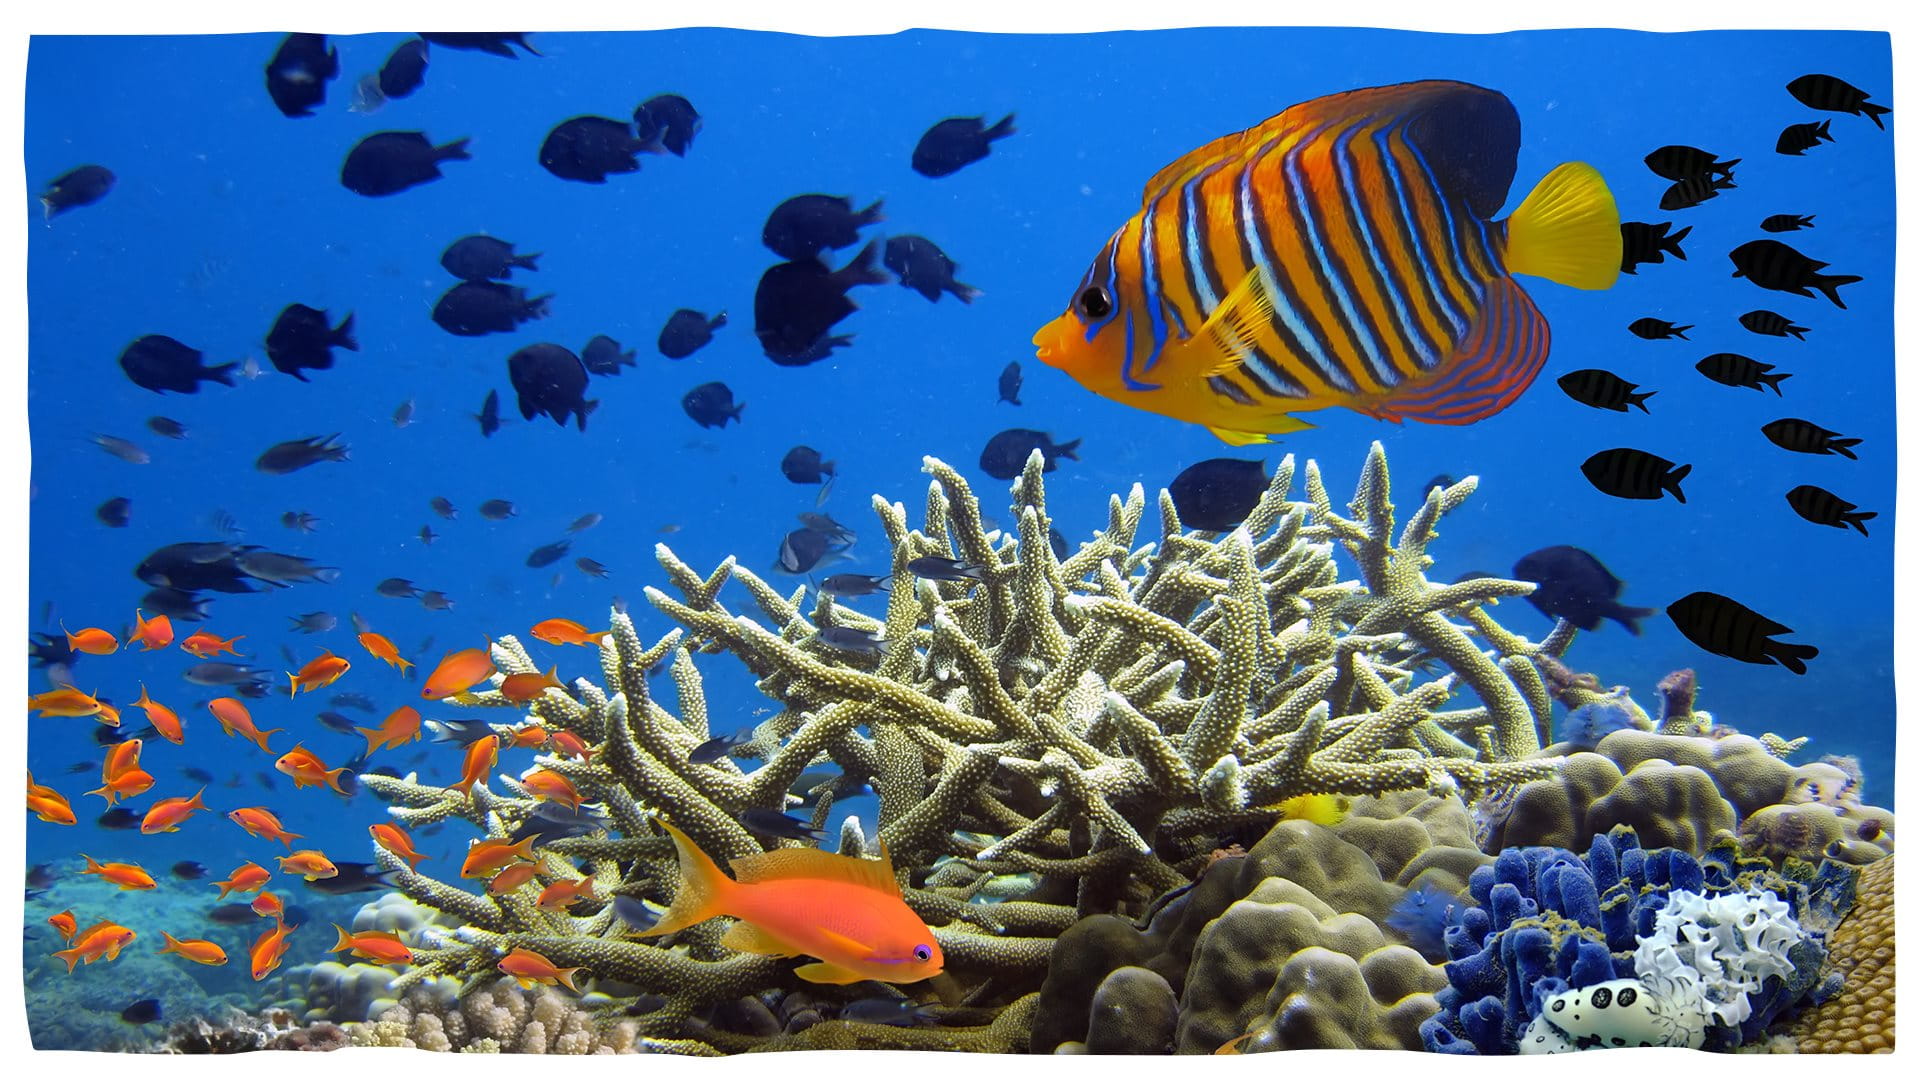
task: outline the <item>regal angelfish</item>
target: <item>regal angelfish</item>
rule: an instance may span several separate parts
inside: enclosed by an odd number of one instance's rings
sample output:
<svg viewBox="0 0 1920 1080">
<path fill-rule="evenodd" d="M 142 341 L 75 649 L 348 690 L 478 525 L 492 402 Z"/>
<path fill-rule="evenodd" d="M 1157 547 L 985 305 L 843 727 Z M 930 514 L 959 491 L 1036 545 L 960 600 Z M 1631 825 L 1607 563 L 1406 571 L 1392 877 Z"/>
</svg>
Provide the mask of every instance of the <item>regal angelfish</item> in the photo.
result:
<svg viewBox="0 0 1920 1080">
<path fill-rule="evenodd" d="M 1519 143 L 1519 116 L 1504 94 L 1455 81 L 1424 81 L 1336 94 L 1295 106 L 1247 131 L 1217 139 L 1164 167 L 1147 185 L 1141 210 L 1110 238 L 1076 288 L 1068 310 L 1034 335 L 1039 357 L 1095 392 L 1132 406 L 1206 426 L 1229 443 L 1245 444 L 1312 427 L 1292 414 L 1340 405 L 1379 419 L 1465 425 L 1501 412 L 1527 389 L 1548 357 L 1549 331 L 1545 318 L 1511 274 L 1533 274 L 1581 289 L 1606 289 L 1618 276 L 1623 245 L 1615 202 L 1600 175 L 1586 163 L 1564 163 L 1549 173 L 1509 218 L 1495 222 L 1513 180 Z"/>
</svg>

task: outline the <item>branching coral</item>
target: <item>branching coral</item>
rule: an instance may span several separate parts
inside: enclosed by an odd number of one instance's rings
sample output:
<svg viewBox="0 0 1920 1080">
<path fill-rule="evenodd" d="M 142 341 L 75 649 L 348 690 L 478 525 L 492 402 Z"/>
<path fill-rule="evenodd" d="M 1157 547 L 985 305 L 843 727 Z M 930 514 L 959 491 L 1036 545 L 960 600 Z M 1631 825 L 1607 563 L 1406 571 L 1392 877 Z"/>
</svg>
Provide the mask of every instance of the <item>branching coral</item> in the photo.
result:
<svg viewBox="0 0 1920 1080">
<path fill-rule="evenodd" d="M 1539 754 L 1551 705 L 1533 660 L 1565 646 L 1565 635 L 1535 644 L 1503 630 L 1479 605 L 1531 586 L 1492 578 L 1438 586 L 1424 577 L 1438 521 L 1473 493 L 1473 479 L 1429 492 L 1397 535 L 1384 452 L 1375 443 L 1345 514 L 1336 510 L 1314 463 L 1305 466 L 1305 501 L 1289 498 L 1296 467 L 1289 456 L 1242 527 L 1218 537 L 1183 530 L 1170 496 L 1160 495 L 1161 544 L 1135 540 L 1147 507 L 1141 487 L 1110 501 L 1108 526 L 1064 560 L 1054 556 L 1039 454 L 1013 486 L 1015 533 L 988 532 L 970 485 L 934 458 L 922 529 L 909 528 L 905 507 L 876 497 L 873 504 L 892 548 L 893 589 L 884 619 L 874 619 L 823 595 L 804 611 L 805 587 L 786 597 L 731 558 L 704 578 L 661 544 L 655 552 L 678 598 L 649 587 L 646 598 L 680 626 L 648 646 L 620 611 L 600 649 L 603 682 L 550 690 L 526 707 L 531 723 L 576 734 L 593 748 L 590 758 L 541 757 L 606 816 L 541 844 L 538 878 L 506 897 L 482 896 L 416 873 L 381 851 L 405 894 L 466 924 L 423 943 L 395 992 L 428 975 L 453 975 L 472 993 L 512 947 L 534 950 L 559 967 L 582 966 L 612 994 L 653 995 L 635 1019 L 638 1036 L 709 1047 L 749 1048 L 750 1040 L 707 1022 L 715 1007 L 793 982 L 786 960 L 725 950 L 711 923 L 677 933 L 667 946 L 631 939 L 608 905 L 573 915 L 538 910 L 532 897 L 545 882 L 593 877 L 597 893 L 670 900 L 676 876 L 671 846 L 648 819 L 663 814 L 721 861 L 762 850 L 738 818 L 747 809 L 785 810 L 790 787 L 808 767 L 837 767 L 812 808 L 815 826 L 826 824 L 835 799 L 872 786 L 879 799 L 879 836 L 902 873 L 906 901 L 933 927 L 960 992 L 969 1006 L 1004 1007 L 1039 986 L 1057 937 L 1081 915 L 1132 908 L 1188 881 L 1225 837 L 1267 827 L 1294 797 L 1418 791 L 1467 795 L 1553 776 L 1563 759 Z M 478 784 L 470 794 L 369 774 L 364 782 L 411 826 L 462 817 L 493 838 L 542 829 L 531 794 L 508 778 L 505 795 Z M 712 734 L 696 654 L 732 654 L 779 708 L 734 755 L 763 758 L 760 768 L 689 763 L 688 753 Z M 978 583 L 917 580 L 907 565 L 930 554 L 980 566 Z M 878 652 L 839 650 L 820 636 L 827 626 L 881 633 Z M 503 636 L 492 648 L 500 678 L 537 669 L 517 641 Z M 1029 898 L 982 903 L 980 881 L 1034 880 Z M 669 663 L 677 711 L 655 700 L 647 676 Z M 733 611 L 720 596 L 730 582 L 745 590 L 759 618 Z M 978 1047 L 1007 1044 L 1006 1017 L 984 1026 Z M 472 696 L 476 706 L 515 707 L 497 688 Z M 1359 580 L 1340 580 L 1336 546 L 1359 567 Z M 868 1033 L 878 1046 L 908 1042 L 892 1028 Z M 848 1021 L 836 1039 L 860 1044 L 864 1024 Z M 1478 703 L 1447 709 L 1456 688 Z M 1416 669 L 1433 663 L 1447 670 L 1429 681 Z"/>
</svg>

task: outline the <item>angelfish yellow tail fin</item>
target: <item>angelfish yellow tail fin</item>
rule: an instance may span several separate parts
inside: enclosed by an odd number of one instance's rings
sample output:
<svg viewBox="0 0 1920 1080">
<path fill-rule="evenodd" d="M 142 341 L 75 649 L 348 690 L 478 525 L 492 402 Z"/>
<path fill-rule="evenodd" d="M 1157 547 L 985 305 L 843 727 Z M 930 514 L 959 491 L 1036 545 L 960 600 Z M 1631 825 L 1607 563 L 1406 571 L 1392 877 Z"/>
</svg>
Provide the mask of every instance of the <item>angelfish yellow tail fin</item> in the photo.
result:
<svg viewBox="0 0 1920 1080">
<path fill-rule="evenodd" d="M 1622 251 L 1619 214 L 1614 198 L 1598 171 L 1584 162 L 1565 162 L 1545 176 L 1507 220 L 1505 264 L 1509 272 L 1541 277 L 1572 287 L 1591 290 L 1608 289 L 1619 276 Z"/>
<path fill-rule="evenodd" d="M 675 842 L 679 860 L 680 884 L 670 907 L 653 926 L 637 935 L 644 937 L 663 935 L 682 929 L 723 913 L 724 898 L 738 887 L 705 852 L 671 823 L 659 822 Z"/>
</svg>

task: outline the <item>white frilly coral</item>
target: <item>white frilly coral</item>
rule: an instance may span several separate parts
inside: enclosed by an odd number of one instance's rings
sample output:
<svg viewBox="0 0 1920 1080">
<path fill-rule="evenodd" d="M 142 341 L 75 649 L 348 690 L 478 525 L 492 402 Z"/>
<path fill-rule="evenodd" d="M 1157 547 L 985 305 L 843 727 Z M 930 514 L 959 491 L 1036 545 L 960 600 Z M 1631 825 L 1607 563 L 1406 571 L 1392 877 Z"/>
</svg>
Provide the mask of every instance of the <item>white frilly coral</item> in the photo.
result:
<svg viewBox="0 0 1920 1080">
<path fill-rule="evenodd" d="M 1771 892 L 1759 890 L 1708 897 L 1688 891 L 1673 892 L 1655 918 L 1654 934 L 1640 938 L 1634 957 L 1635 974 L 1659 997 L 1674 1002 L 1694 999 L 1710 1023 L 1735 1027 L 1752 1015 L 1749 995 L 1759 990 L 1769 975 L 1790 976 L 1794 968 L 1788 952 L 1808 935 L 1793 918 L 1788 905 Z"/>
</svg>

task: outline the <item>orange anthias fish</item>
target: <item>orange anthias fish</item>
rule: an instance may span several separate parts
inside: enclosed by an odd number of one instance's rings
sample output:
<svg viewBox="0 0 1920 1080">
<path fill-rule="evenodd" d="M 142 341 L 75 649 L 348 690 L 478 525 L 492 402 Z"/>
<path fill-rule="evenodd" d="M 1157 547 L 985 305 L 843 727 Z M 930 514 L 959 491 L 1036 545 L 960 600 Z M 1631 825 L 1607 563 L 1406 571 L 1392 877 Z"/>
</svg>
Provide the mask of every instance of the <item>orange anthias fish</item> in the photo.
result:
<svg viewBox="0 0 1920 1080">
<path fill-rule="evenodd" d="M 530 724 L 513 731 L 509 748 L 516 749 L 539 748 L 545 746 L 550 739 L 550 735 L 542 725 Z"/>
<path fill-rule="evenodd" d="M 611 631 L 589 632 L 583 624 L 565 618 L 555 618 L 542 621 L 531 628 L 532 636 L 548 644 L 561 645 L 597 646 Z"/>
<path fill-rule="evenodd" d="M 87 866 L 81 873 L 98 876 L 118 886 L 121 891 L 146 890 L 156 888 L 156 883 L 149 873 L 135 863 L 99 863 L 83 853 Z"/>
<path fill-rule="evenodd" d="M 28 708 L 37 711 L 44 717 L 89 717 L 101 713 L 103 705 L 95 696 L 82 692 L 71 686 L 64 686 L 29 697 Z M 111 726 L 118 726 L 116 716 Z"/>
<path fill-rule="evenodd" d="M 442 699 L 464 692 L 493 675 L 496 671 L 488 648 L 462 650 L 447 654 L 428 677 L 421 693 L 421 697 L 432 700 Z"/>
<path fill-rule="evenodd" d="M 515 978 L 521 988 L 525 989 L 537 984 L 552 985 L 558 983 L 577 993 L 571 977 L 583 967 L 556 968 L 547 958 L 536 952 L 523 948 L 516 948 L 497 964 L 499 970 Z"/>
<path fill-rule="evenodd" d="M 546 887 L 540 894 L 535 905 L 546 911 L 563 912 L 576 902 L 583 900 L 591 901 L 598 899 L 595 893 L 593 878 L 583 878 L 577 881 L 556 881 Z"/>
<path fill-rule="evenodd" d="M 271 871 L 256 863 L 250 861 L 242 864 L 231 871 L 228 880 L 213 882 L 219 889 L 219 899 L 224 899 L 232 892 L 246 893 L 259 889 L 271 879 Z"/>
<path fill-rule="evenodd" d="M 251 975 L 254 981 L 260 981 L 278 967 L 288 948 L 287 936 L 295 927 L 288 926 L 284 921 L 276 920 L 274 927 L 263 932 L 250 947 L 249 954 Z"/>
<path fill-rule="evenodd" d="M 369 826 L 369 832 L 376 844 L 407 864 L 410 871 L 417 872 L 418 863 L 425 860 L 429 857 L 421 854 L 414 849 L 410 836 L 401 827 L 388 823 L 378 823 Z"/>
<path fill-rule="evenodd" d="M 399 655 L 395 646 L 384 636 L 378 633 L 369 631 L 358 634 L 358 641 L 369 654 L 404 673 L 414 665 L 412 661 L 407 660 Z"/>
<path fill-rule="evenodd" d="M 152 620 L 145 619 L 142 610 L 136 608 L 136 626 L 131 641 L 140 644 L 145 652 L 168 647 L 174 641 L 174 631 L 169 617 L 164 614 L 158 615 Z"/>
<path fill-rule="evenodd" d="M 412 962 L 412 953 L 395 932 L 387 931 L 351 931 L 334 923 L 338 936 L 337 944 L 328 952 L 344 952 L 371 960 L 377 965 L 406 964 Z"/>
<path fill-rule="evenodd" d="M 112 747 L 108 752 L 102 771 L 103 786 L 86 793 L 102 795 L 110 807 L 120 799 L 136 797 L 151 789 L 155 781 L 152 775 L 139 767 L 139 757 L 142 746 L 141 739 L 128 739 Z"/>
<path fill-rule="evenodd" d="M 518 703 L 525 703 L 539 699 L 548 688 L 564 689 L 565 684 L 557 679 L 557 665 L 545 673 L 534 672 L 513 674 L 504 678 L 498 688 L 501 694 L 511 701 Z"/>
<path fill-rule="evenodd" d="M 561 730 L 551 733 L 550 742 L 554 748 L 569 756 L 579 758 L 590 763 L 593 752 L 580 736 L 570 731 Z"/>
<path fill-rule="evenodd" d="M 30 770 L 28 774 L 26 803 L 28 811 L 35 814 L 44 822 L 62 825 L 75 825 L 77 819 L 67 799 L 52 787 L 36 784 Z"/>
<path fill-rule="evenodd" d="M 539 873 L 540 865 L 535 862 L 517 862 L 501 870 L 490 879 L 487 889 L 488 894 L 498 896 L 510 894 L 533 879 Z"/>
<path fill-rule="evenodd" d="M 237 734 L 253 742 L 264 752 L 271 752 L 268 743 L 268 737 L 284 729 L 258 729 L 245 705 L 237 699 L 224 697 L 214 699 L 208 703 L 208 708 L 219 722 L 224 732 L 230 737 Z"/>
<path fill-rule="evenodd" d="M 521 779 L 520 784 L 537 798 L 555 802 L 577 811 L 581 802 L 581 796 L 575 787 L 566 777 L 547 769 L 540 769 Z"/>
<path fill-rule="evenodd" d="M 101 628 L 90 627 L 77 632 L 68 631 L 62 623 L 62 630 L 66 637 L 68 647 L 73 651 L 95 655 L 109 655 L 118 650 L 120 644 L 113 634 Z"/>
<path fill-rule="evenodd" d="M 207 809 L 201 798 L 204 791 L 204 786 L 193 797 L 172 797 L 160 800 L 151 807 L 143 819 L 140 830 L 144 834 L 178 831 L 179 825 L 190 817 L 195 810 Z"/>
<path fill-rule="evenodd" d="M 223 652 L 237 656 L 241 655 L 234 646 L 237 641 L 242 640 L 245 635 L 237 635 L 231 638 L 223 639 L 205 630 L 200 630 L 181 641 L 181 647 L 193 655 L 202 659 L 208 659 Z"/>
<path fill-rule="evenodd" d="M 265 807 L 250 807 L 233 810 L 226 816 L 249 833 L 259 837 L 280 840 L 291 850 L 291 839 L 301 838 L 302 834 L 296 834 L 284 831 L 277 817 Z"/>
<path fill-rule="evenodd" d="M 1512 274 L 1539 276 L 1579 289 L 1608 289 L 1619 274 L 1622 247 L 1617 208 L 1599 172 L 1578 161 L 1554 168 L 1505 221 L 1491 220 L 1507 200 L 1520 146 L 1519 113 L 1499 92 L 1459 82 L 1422 81 L 1334 94 L 1294 106 L 1248 130 L 1214 140 L 1166 166 L 1148 182 L 1139 212 L 1114 233 L 1075 288 L 1067 310 L 1033 336 L 1038 358 L 1098 394 L 1137 408 L 1205 426 L 1224 441 L 1240 446 L 1312 427 L 1296 414 L 1340 405 L 1381 420 L 1460 425 L 1490 417 L 1513 403 L 1531 384 L 1548 357 L 1547 321 Z"/>
<path fill-rule="evenodd" d="M 292 778 L 297 789 L 312 786 L 326 786 L 343 795 L 348 793 L 340 784 L 339 777 L 352 771 L 345 766 L 329 770 L 319 758 L 298 743 L 295 748 L 280 757 L 275 764 L 275 769 Z"/>
<path fill-rule="evenodd" d="M 537 861 L 538 857 L 532 849 L 537 837 L 529 836 L 516 843 L 492 839 L 477 841 L 470 846 L 462 866 L 461 877 L 470 879 L 490 877 L 499 870 L 514 862 L 523 861 Z"/>
<path fill-rule="evenodd" d="M 59 932 L 65 942 L 71 942 L 77 930 L 77 921 L 72 911 L 69 909 L 47 918 L 47 922 Z"/>
<path fill-rule="evenodd" d="M 149 721 L 162 737 L 177 745 L 184 744 L 184 730 L 183 723 L 175 712 L 168 707 L 152 700 L 142 683 L 140 698 L 133 704 L 145 711 Z"/>
<path fill-rule="evenodd" d="M 228 958 L 223 949 L 216 943 L 202 939 L 177 939 L 163 931 L 162 936 L 167 944 L 157 951 L 161 954 L 175 954 L 197 963 L 210 966 L 224 965 Z"/>
<path fill-rule="evenodd" d="M 122 949 L 133 942 L 137 936 L 132 929 L 107 921 L 102 921 L 77 934 L 70 948 L 51 954 L 66 961 L 71 974 L 77 962 L 91 964 L 99 959 L 114 960 Z"/>
<path fill-rule="evenodd" d="M 469 797 L 474 784 L 481 781 L 498 760 L 499 737 L 495 735 L 479 739 L 468 745 L 465 752 L 461 780 L 448 786 L 448 790 L 456 790 Z"/>
<path fill-rule="evenodd" d="M 304 691 L 309 692 L 331 684 L 347 672 L 351 666 L 348 660 L 323 649 L 320 656 L 308 662 L 296 673 L 287 673 L 290 680 L 290 697 Z"/>
<path fill-rule="evenodd" d="M 364 735 L 368 741 L 367 754 L 383 748 L 396 748 L 408 742 L 416 740 L 421 736 L 421 716 L 417 709 L 404 705 L 397 709 L 384 720 L 379 728 L 355 727 L 356 731 Z"/>
<path fill-rule="evenodd" d="M 740 951 L 775 956 L 814 956 L 819 961 L 799 966 L 794 974 L 810 982 L 848 984 L 868 979 L 891 983 L 911 983 L 941 973 L 944 955 L 930 928 L 905 904 L 889 857 L 868 860 L 805 848 L 784 848 L 731 860 L 736 878 L 730 878 L 680 830 L 663 822 L 678 851 L 681 884 L 670 908 L 642 937 L 666 934 L 723 914 L 739 919 L 721 939 L 721 945 Z"/>
<path fill-rule="evenodd" d="M 262 890 L 249 905 L 256 915 L 264 918 L 268 917 L 279 919 L 283 917 L 285 912 L 285 905 L 276 894 Z"/>
<path fill-rule="evenodd" d="M 336 876 L 338 872 L 334 864 L 319 850 L 305 849 L 278 858 L 281 872 L 301 875 L 309 882 Z"/>
</svg>

